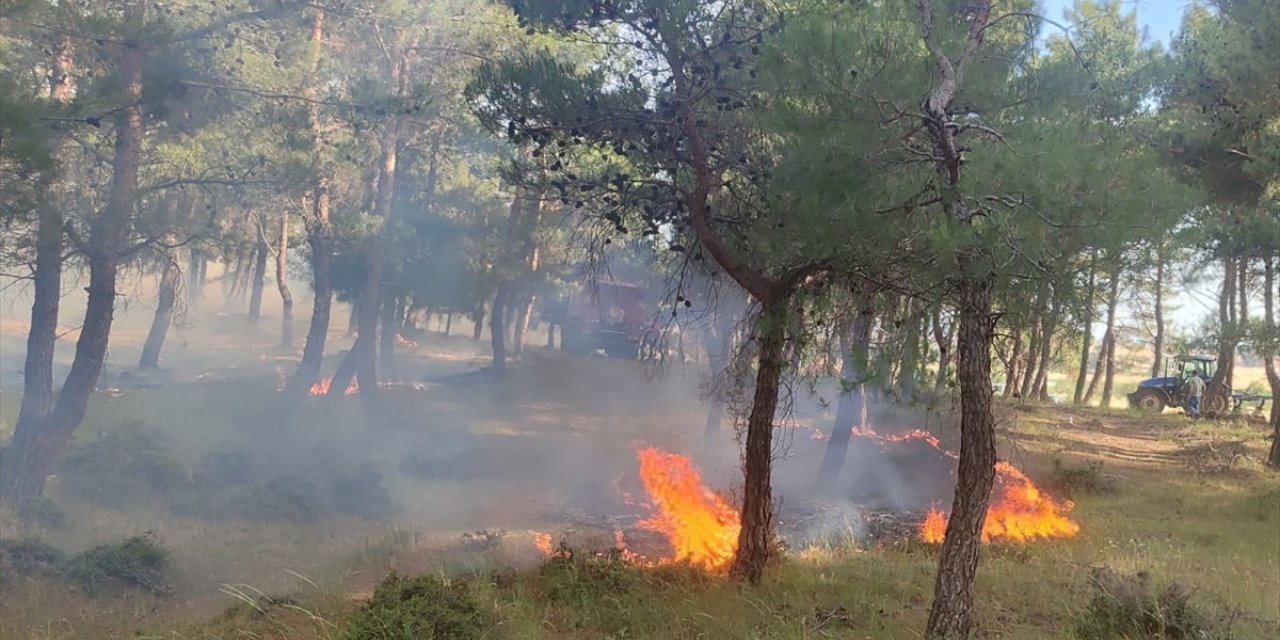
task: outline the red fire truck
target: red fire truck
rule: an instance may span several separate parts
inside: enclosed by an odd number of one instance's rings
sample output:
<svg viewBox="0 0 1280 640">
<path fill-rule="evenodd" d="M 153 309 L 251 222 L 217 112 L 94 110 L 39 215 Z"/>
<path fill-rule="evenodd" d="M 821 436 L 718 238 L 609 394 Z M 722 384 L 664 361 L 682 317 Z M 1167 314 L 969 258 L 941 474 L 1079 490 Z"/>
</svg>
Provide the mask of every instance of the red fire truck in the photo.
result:
<svg viewBox="0 0 1280 640">
<path fill-rule="evenodd" d="M 567 313 L 562 331 L 562 349 L 576 355 L 591 355 L 601 348 L 609 358 L 636 359 L 649 333 L 649 314 L 645 303 L 648 290 L 645 285 L 608 280 L 600 280 L 581 287 L 569 296 Z"/>
</svg>

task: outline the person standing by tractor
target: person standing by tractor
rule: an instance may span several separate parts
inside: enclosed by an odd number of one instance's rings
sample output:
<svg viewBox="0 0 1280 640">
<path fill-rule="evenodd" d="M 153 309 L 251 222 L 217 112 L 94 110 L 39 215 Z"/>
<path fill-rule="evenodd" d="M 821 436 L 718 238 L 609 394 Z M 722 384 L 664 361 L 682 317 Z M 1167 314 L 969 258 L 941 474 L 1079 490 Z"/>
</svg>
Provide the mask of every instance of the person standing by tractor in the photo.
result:
<svg viewBox="0 0 1280 640">
<path fill-rule="evenodd" d="M 1187 406 L 1187 413 L 1191 418 L 1196 419 L 1201 416 L 1201 400 L 1204 394 L 1206 387 L 1204 380 L 1199 374 L 1193 373 L 1188 380 L 1186 384 Z"/>
</svg>

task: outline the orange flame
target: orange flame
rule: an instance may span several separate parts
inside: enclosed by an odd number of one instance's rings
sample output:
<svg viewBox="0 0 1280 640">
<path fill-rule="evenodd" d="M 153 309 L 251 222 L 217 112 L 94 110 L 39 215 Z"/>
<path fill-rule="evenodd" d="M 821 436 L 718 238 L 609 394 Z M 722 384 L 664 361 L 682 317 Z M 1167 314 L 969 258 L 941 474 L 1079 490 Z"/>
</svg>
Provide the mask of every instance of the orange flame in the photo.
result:
<svg viewBox="0 0 1280 640">
<path fill-rule="evenodd" d="M 675 550 L 675 561 L 688 563 L 714 571 L 726 570 L 735 553 L 740 529 L 739 513 L 720 496 L 702 486 L 699 473 L 688 457 L 659 451 L 653 448 L 645 448 L 638 451 L 641 478 L 648 494 L 658 511 L 651 517 L 641 522 L 640 526 L 664 534 Z"/>
<path fill-rule="evenodd" d="M 328 392 L 332 383 L 332 377 L 328 377 L 320 380 L 314 384 L 309 391 L 309 395 L 317 396 L 326 395 Z M 356 377 L 352 377 L 350 382 L 344 391 L 344 395 L 355 395 L 360 391 Z"/>
<path fill-rule="evenodd" d="M 1002 487 L 1002 494 L 988 508 L 981 537 L 983 542 L 994 540 L 1009 540 L 1022 543 L 1038 539 L 1073 537 L 1079 532 L 1079 524 L 1062 514 L 1074 508 L 1071 501 L 1059 503 L 1042 493 L 1038 487 L 1018 469 L 1007 462 L 1001 461 L 996 464 L 997 482 Z M 931 509 L 921 529 L 920 535 L 926 543 L 940 543 L 944 539 L 947 519 L 936 507 Z"/>
<path fill-rule="evenodd" d="M 533 530 L 527 530 L 532 537 L 533 544 L 543 555 L 548 556 L 553 555 L 554 551 L 552 544 L 552 538 L 550 534 Z"/>
<path fill-rule="evenodd" d="M 920 440 L 926 442 L 949 457 L 956 458 L 955 454 L 942 448 L 941 444 L 937 437 L 926 431 L 918 429 L 909 430 L 901 433 L 889 435 L 881 435 L 868 427 L 864 428 L 854 427 L 852 431 L 853 435 L 872 439 L 883 444 L 889 444 Z"/>
<path fill-rule="evenodd" d="M 937 544 L 942 542 L 945 536 L 945 531 L 947 524 L 947 518 L 935 505 L 930 509 L 922 526 L 920 534 L 924 542 L 930 544 Z"/>
</svg>

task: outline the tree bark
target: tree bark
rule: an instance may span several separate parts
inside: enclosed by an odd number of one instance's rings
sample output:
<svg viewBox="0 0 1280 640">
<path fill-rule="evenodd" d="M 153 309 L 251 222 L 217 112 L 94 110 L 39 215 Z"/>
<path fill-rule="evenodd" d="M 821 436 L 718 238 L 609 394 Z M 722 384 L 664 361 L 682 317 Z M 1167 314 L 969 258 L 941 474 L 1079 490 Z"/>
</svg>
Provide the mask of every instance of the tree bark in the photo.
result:
<svg viewBox="0 0 1280 640">
<path fill-rule="evenodd" d="M 1088 374 L 1088 363 L 1091 355 L 1092 343 L 1092 327 L 1094 307 L 1094 299 L 1096 295 L 1096 278 L 1097 256 L 1095 251 L 1090 258 L 1086 287 L 1083 314 L 1083 321 L 1082 344 L 1080 362 L 1073 398 L 1073 405 L 1085 404 L 1084 395 Z"/>
<path fill-rule="evenodd" d="M 1044 320 L 1044 314 L 1036 314 L 1040 317 L 1033 320 L 1030 336 L 1026 353 L 1026 361 L 1019 386 L 1018 398 L 1024 401 L 1030 399 L 1035 376 L 1039 363 L 1039 358 L 1042 351 L 1042 328 Z"/>
<path fill-rule="evenodd" d="M 531 295 L 527 295 L 520 301 L 516 311 L 516 315 L 514 326 L 512 345 L 512 352 L 516 355 L 520 355 L 523 351 L 524 346 L 536 297 Z"/>
<path fill-rule="evenodd" d="M 63 216 L 64 201 L 61 187 L 51 184 L 49 199 L 40 206 L 36 236 L 32 310 L 23 370 L 23 392 L 16 427 L 16 432 L 28 432 L 39 427 L 47 418 L 53 404 L 53 363 L 56 345 L 61 292 Z M 51 95 L 57 103 L 68 104 L 73 100 L 75 92 L 75 40 L 70 36 L 64 36 L 54 51 L 53 73 L 50 82 Z M 76 10 L 76 1 L 68 0 L 60 5 L 68 11 Z M 0 468 L 0 486 L 6 481 L 4 471 Z"/>
<path fill-rule="evenodd" d="M 172 257 L 166 255 L 166 261 L 159 284 L 157 305 L 149 332 L 144 344 L 139 364 L 139 370 L 157 369 L 159 365 L 159 357 L 172 320 L 180 271 L 176 262 Z"/>
<path fill-rule="evenodd" d="M 482 301 L 476 310 L 472 315 L 473 325 L 473 332 L 472 336 L 473 340 L 478 342 L 481 341 L 484 326 L 485 310 L 485 303 Z"/>
<path fill-rule="evenodd" d="M 121 48 L 117 71 L 124 89 L 123 104 L 116 130 L 111 185 L 106 206 L 92 224 L 86 255 L 89 268 L 89 281 L 86 311 L 71 369 L 45 422 L 14 435 L 11 461 L 5 465 L 13 467 L 6 488 L 13 499 L 21 502 L 41 496 L 50 466 L 66 446 L 82 421 L 104 365 L 113 318 L 119 260 L 125 244 L 137 196 L 139 166 L 144 123 L 142 109 L 144 51 L 135 45 Z M 140 20 L 139 10 L 131 8 L 127 13 Z"/>
<path fill-rule="evenodd" d="M 37 231 L 31 319 L 23 370 L 23 392 L 15 433 L 36 431 L 47 418 L 53 403 L 53 365 L 57 336 L 61 283 L 63 217 L 57 197 L 41 208 Z"/>
<path fill-rule="evenodd" d="M 785 363 L 786 328 L 789 317 L 789 301 L 786 294 L 763 301 L 757 341 L 759 348 L 758 368 L 751 411 L 748 418 L 746 442 L 744 456 L 744 488 L 741 525 L 737 550 L 729 573 L 736 578 L 758 585 L 772 553 L 774 528 L 771 486 L 772 436 L 780 383 Z"/>
<path fill-rule="evenodd" d="M 1017 382 L 1020 378 L 1020 372 L 1019 365 L 1023 357 L 1023 348 L 1024 348 L 1022 331 L 1019 329 L 1013 332 L 1013 343 L 1009 360 L 1006 364 L 1005 383 L 1001 394 L 1003 398 L 1008 398 L 1012 397 L 1014 390 L 1017 386 Z"/>
<path fill-rule="evenodd" d="M 330 197 L 328 177 L 319 175 L 312 191 L 312 214 L 304 220 L 307 243 L 311 251 L 312 288 L 314 293 L 313 306 L 301 361 L 298 368 L 288 382 L 282 394 L 283 400 L 288 403 L 296 403 L 305 397 L 319 378 L 331 318 L 332 306 L 331 264 L 333 231 L 330 219 Z M 310 44 L 310 71 L 313 76 L 317 73 L 320 61 L 325 12 L 317 9 L 312 16 Z M 317 151 L 324 143 L 318 105 L 313 102 L 307 106 L 308 121 L 311 132 L 313 146 Z M 317 81 L 312 81 L 306 90 L 306 95 L 313 99 L 318 94 Z"/>
<path fill-rule="evenodd" d="M 937 374 L 935 385 L 935 390 L 941 392 L 946 388 L 953 351 L 951 347 L 953 343 L 956 327 L 954 321 L 945 331 L 942 326 L 942 310 L 940 306 L 935 312 L 932 318 L 932 328 L 935 342 L 939 351 L 939 358 Z"/>
<path fill-rule="evenodd" d="M 1156 248 L 1156 272 L 1154 286 L 1154 322 L 1153 361 L 1151 369 L 1151 377 L 1157 377 L 1161 375 L 1164 356 L 1165 330 L 1163 293 L 1166 268 L 1165 261 L 1165 252 L 1162 244 Z"/>
<path fill-rule="evenodd" d="M 312 215 L 306 222 L 307 241 L 311 251 L 311 267 L 314 295 L 313 306 L 301 361 L 298 368 L 287 384 L 283 394 L 286 401 L 294 402 L 306 396 L 313 385 L 318 381 L 323 359 L 331 317 L 333 296 L 331 280 L 332 225 L 329 219 L 329 194 L 327 181 L 321 179 L 315 188 Z"/>
<path fill-rule="evenodd" d="M 245 259 L 244 252 L 244 248 L 237 245 L 234 262 L 227 265 L 228 269 L 223 276 L 224 308 L 230 308 L 237 297 L 243 271 L 243 263 Z"/>
<path fill-rule="evenodd" d="M 961 390 L 961 446 L 956 488 L 939 560 L 939 568 L 935 584 L 935 598 L 928 620 L 926 637 L 947 638 L 964 638 L 970 635 L 973 624 L 973 588 L 978 565 L 982 531 L 995 474 L 996 455 L 991 402 L 990 367 L 990 348 L 993 338 L 992 302 L 993 280 L 989 277 L 963 278 L 959 290 L 958 374 Z"/>
<path fill-rule="evenodd" d="M 973 628 L 973 600 L 982 529 L 995 473 L 995 443 L 990 370 L 991 351 L 994 334 L 993 310 L 994 270 L 981 246 L 970 240 L 956 251 L 956 288 L 958 319 L 958 374 L 961 404 L 961 449 L 954 500 L 939 559 L 934 596 L 925 631 L 926 638 L 968 638 Z M 934 84 L 922 105 L 921 124 L 932 140 L 935 169 L 944 180 L 939 186 L 942 210 L 950 220 L 971 227 L 974 218 L 961 189 L 961 153 L 949 109 L 961 90 L 964 67 L 978 53 L 990 23 L 992 0 L 977 0 L 970 6 L 971 18 L 963 52 L 954 63 L 936 40 L 932 0 L 920 0 L 919 7 L 923 43 L 937 63 Z"/>
<path fill-rule="evenodd" d="M 1237 260 L 1235 256 L 1229 256 L 1224 259 L 1224 275 L 1219 303 L 1219 318 L 1220 332 L 1216 371 L 1204 393 L 1202 410 L 1204 415 L 1212 417 L 1219 415 L 1230 409 L 1230 388 L 1233 375 L 1235 353 L 1239 338 L 1239 328 L 1236 324 L 1235 301 L 1237 274 Z"/>
<path fill-rule="evenodd" d="M 865 388 L 869 360 L 871 331 L 875 321 L 874 287 L 864 286 L 857 314 L 841 334 L 841 378 L 842 392 L 838 400 L 835 418 L 815 483 L 819 490 L 830 490 L 836 485 L 846 457 L 854 425 L 865 427 L 860 418 L 865 416 L 866 399 Z"/>
<path fill-rule="evenodd" d="M 257 323 L 261 316 L 261 308 L 265 285 L 265 281 L 268 258 L 270 250 L 264 233 L 260 228 L 259 239 L 255 252 L 255 259 L 252 284 L 252 290 L 249 303 L 248 320 L 251 324 Z"/>
<path fill-rule="evenodd" d="M 280 234 L 275 254 L 275 276 L 277 288 L 281 297 L 282 305 L 282 317 L 280 345 L 282 349 L 291 350 L 293 341 L 293 298 L 287 282 L 288 278 L 288 267 L 289 215 L 287 209 L 281 208 Z"/>
<path fill-rule="evenodd" d="M 1049 367 L 1053 354 L 1052 350 L 1053 336 L 1057 328 L 1057 319 L 1061 311 L 1061 297 L 1057 287 L 1054 287 L 1051 299 L 1049 314 L 1042 320 L 1041 342 L 1037 370 L 1032 387 L 1032 396 L 1043 402 L 1048 402 L 1050 398 L 1047 389 L 1047 378 Z"/>
<path fill-rule="evenodd" d="M 490 328 L 492 355 L 492 367 L 495 373 L 499 375 L 505 374 L 507 353 L 505 339 L 505 320 L 504 315 L 510 295 L 510 285 L 505 283 L 500 285 L 491 308 Z"/>
<path fill-rule="evenodd" d="M 198 309 L 203 293 L 203 288 L 207 274 L 207 257 L 200 249 L 193 247 L 189 250 L 188 280 L 186 291 L 186 306 L 189 312 L 193 312 Z"/>
<path fill-rule="evenodd" d="M 1269 255 L 1264 258 L 1264 331 L 1261 353 L 1271 396 L 1270 420 L 1272 431 L 1272 441 L 1267 461 L 1269 467 L 1280 469 L 1280 373 L 1277 369 L 1277 343 L 1280 339 L 1280 329 L 1277 325 L 1275 306 L 1276 288 L 1275 271 L 1276 263 L 1275 256 Z"/>
<path fill-rule="evenodd" d="M 392 379 L 398 379 L 398 370 L 395 353 L 399 322 L 397 310 L 398 301 L 395 299 L 385 301 L 382 311 L 382 326 L 380 350 L 382 359 L 381 363 L 384 371 Z"/>
<path fill-rule="evenodd" d="M 1117 261 L 1110 274 L 1110 278 L 1107 307 L 1106 331 L 1100 353 L 1099 365 L 1095 372 L 1085 397 L 1085 403 L 1090 404 L 1100 377 L 1104 379 L 1103 394 L 1100 404 L 1103 408 L 1109 407 L 1114 380 L 1115 347 L 1117 340 L 1117 334 L 1115 325 L 1119 294 L 1121 267 Z"/>
</svg>

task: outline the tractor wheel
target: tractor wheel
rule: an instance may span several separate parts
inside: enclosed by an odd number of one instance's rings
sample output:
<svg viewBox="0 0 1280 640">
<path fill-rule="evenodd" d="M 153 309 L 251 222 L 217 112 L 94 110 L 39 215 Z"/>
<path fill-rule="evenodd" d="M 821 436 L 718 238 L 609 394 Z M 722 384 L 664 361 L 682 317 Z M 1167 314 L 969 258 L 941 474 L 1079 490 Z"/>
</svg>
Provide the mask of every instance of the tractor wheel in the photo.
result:
<svg viewBox="0 0 1280 640">
<path fill-rule="evenodd" d="M 1134 406 L 1142 411 L 1152 413 L 1159 413 L 1163 411 L 1166 406 L 1166 399 L 1163 393 L 1153 390 L 1144 390 L 1135 395 L 1134 402 Z"/>
<path fill-rule="evenodd" d="M 1205 405 L 1201 409 L 1203 414 L 1211 416 L 1226 416 L 1229 410 L 1229 396 L 1225 394 L 1207 394 L 1205 398 Z"/>
</svg>

